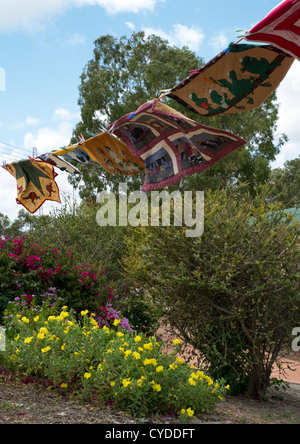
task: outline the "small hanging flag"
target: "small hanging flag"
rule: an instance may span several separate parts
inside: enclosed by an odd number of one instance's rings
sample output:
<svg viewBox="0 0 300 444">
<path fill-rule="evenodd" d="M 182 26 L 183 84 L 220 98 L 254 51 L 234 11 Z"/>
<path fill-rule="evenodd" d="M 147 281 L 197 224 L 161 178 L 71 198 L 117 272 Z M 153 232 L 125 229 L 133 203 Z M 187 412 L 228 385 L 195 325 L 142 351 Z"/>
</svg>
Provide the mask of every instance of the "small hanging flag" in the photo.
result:
<svg viewBox="0 0 300 444">
<path fill-rule="evenodd" d="M 61 202 L 60 199 L 58 186 L 54 180 L 57 175 L 54 170 L 53 166 L 47 163 L 30 158 L 25 160 L 21 160 L 10 164 L 6 164 L 3 168 L 9 172 L 10 174 L 14 176 L 17 182 L 17 203 L 22 204 L 29 212 L 34 213 L 48 200 L 51 201 Z"/>
</svg>

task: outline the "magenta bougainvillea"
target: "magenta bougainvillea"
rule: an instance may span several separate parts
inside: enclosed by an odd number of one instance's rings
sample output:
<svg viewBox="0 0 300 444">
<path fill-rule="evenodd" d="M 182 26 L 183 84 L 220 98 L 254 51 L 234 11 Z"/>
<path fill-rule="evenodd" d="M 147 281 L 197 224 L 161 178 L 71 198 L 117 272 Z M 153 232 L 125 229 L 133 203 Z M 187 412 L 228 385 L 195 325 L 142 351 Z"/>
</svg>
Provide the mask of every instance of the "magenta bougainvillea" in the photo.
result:
<svg viewBox="0 0 300 444">
<path fill-rule="evenodd" d="M 116 319 L 122 319 L 120 313 L 112 308 L 112 302 L 114 290 L 107 284 L 104 270 L 88 263 L 80 264 L 75 262 L 71 247 L 64 254 L 54 247 L 42 248 L 36 243 L 32 244 L 27 238 L 9 239 L 9 238 L 0 239 L 0 271 L 1 275 L 0 290 L 0 320 L 8 303 L 21 295 L 26 296 L 26 301 L 30 304 L 33 296 L 41 294 L 52 288 L 56 288 L 56 292 L 62 303 L 67 305 L 78 313 L 82 310 L 87 309 L 97 315 L 100 323 L 104 322 L 108 325 Z M 124 319 L 124 328 L 129 327 L 128 321 Z"/>
</svg>

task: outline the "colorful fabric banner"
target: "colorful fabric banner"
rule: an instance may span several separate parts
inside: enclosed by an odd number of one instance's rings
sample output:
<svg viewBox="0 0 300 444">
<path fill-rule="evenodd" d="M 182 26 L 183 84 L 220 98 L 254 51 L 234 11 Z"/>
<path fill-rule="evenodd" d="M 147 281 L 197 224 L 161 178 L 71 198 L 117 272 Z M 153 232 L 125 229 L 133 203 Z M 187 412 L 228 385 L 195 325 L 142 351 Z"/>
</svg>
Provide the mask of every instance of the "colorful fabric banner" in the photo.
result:
<svg viewBox="0 0 300 444">
<path fill-rule="evenodd" d="M 72 149 L 66 148 L 67 152 L 64 155 L 64 149 L 59 152 L 65 159 L 83 164 L 96 165 L 100 164 L 107 172 L 117 175 L 134 175 L 142 173 L 145 168 L 144 163 L 138 158 L 133 156 L 132 154 L 125 144 L 112 135 L 107 133 L 101 133 L 81 143 L 79 147 Z"/>
<path fill-rule="evenodd" d="M 53 166 L 44 162 L 29 158 L 28 160 L 23 160 L 4 165 L 3 168 L 9 172 L 10 174 L 14 176 L 17 182 L 17 203 L 22 204 L 26 209 L 32 213 L 34 213 L 43 205 L 46 200 L 55 201 L 61 203 L 58 186 L 54 180 L 57 175 L 54 170 Z"/>
<path fill-rule="evenodd" d="M 294 58 L 284 53 L 279 49 L 272 46 L 261 46 L 246 44 L 230 44 L 228 49 L 222 52 L 203 67 L 192 72 L 190 76 L 171 89 L 167 95 L 194 112 L 208 117 L 226 113 L 231 114 L 253 109 L 261 105 L 278 86 L 292 65 Z"/>
<path fill-rule="evenodd" d="M 285 0 L 276 7 L 260 22 L 249 31 L 246 33 L 245 40 L 252 42 L 263 42 L 271 44 L 279 48 L 288 53 L 295 58 L 300 59 L 300 0 Z"/>
<path fill-rule="evenodd" d="M 53 153 L 48 153 L 42 155 L 38 157 L 40 160 L 50 164 L 51 165 L 58 168 L 62 171 L 72 174 L 80 174 L 80 171 L 78 170 L 72 165 L 68 162 L 62 159 L 58 156 L 51 154 Z"/>
<path fill-rule="evenodd" d="M 246 143 L 243 139 L 229 132 L 208 127 L 191 120 L 158 100 L 154 100 L 143 105 L 134 113 L 128 114 L 111 125 L 115 133 L 129 148 L 132 154 L 139 157 L 145 163 L 146 177 L 142 190 L 147 191 L 158 189 L 174 184 L 184 177 L 207 169 L 219 160 L 239 147 Z"/>
</svg>

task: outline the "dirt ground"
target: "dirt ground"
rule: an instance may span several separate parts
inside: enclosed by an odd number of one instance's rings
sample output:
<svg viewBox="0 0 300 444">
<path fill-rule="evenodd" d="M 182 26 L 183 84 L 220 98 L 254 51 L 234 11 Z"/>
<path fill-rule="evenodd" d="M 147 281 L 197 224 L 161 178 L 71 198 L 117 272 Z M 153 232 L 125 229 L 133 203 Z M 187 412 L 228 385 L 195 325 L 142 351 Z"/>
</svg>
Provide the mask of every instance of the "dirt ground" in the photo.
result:
<svg viewBox="0 0 300 444">
<path fill-rule="evenodd" d="M 102 408 L 95 402 L 83 403 L 78 400 L 63 397 L 36 384 L 26 384 L 19 382 L 0 382 L 0 424 L 137 424 L 141 423 L 160 424 L 180 424 L 179 419 L 172 417 L 161 417 L 145 418 L 138 420 L 127 416 L 122 412 L 114 412 L 109 408 Z M 273 389 L 269 392 L 266 401 L 257 401 L 240 396 L 235 397 L 229 396 L 220 403 L 213 414 L 208 414 L 190 420 L 189 424 L 300 424 L 300 384 L 291 384 L 287 391 L 282 390 L 278 392 Z"/>
</svg>

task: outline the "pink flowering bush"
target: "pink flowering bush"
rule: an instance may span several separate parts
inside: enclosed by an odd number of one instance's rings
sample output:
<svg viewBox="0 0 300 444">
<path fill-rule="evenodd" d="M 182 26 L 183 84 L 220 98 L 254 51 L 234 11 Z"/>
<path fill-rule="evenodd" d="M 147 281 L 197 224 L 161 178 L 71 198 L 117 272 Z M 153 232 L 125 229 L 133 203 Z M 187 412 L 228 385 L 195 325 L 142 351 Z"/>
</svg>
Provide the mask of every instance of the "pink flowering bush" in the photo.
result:
<svg viewBox="0 0 300 444">
<path fill-rule="evenodd" d="M 10 301 L 14 301 L 22 295 L 26 302 L 30 305 L 37 295 L 48 293 L 49 289 L 54 288 L 57 296 L 60 300 L 78 313 L 82 310 L 88 309 L 98 317 L 99 323 L 104 323 L 108 325 L 116 319 L 120 319 L 120 313 L 113 310 L 111 304 L 114 290 L 107 284 L 105 275 L 103 270 L 89 264 L 76 264 L 70 247 L 67 253 L 62 253 L 56 248 L 49 247 L 43 249 L 36 243 L 30 243 L 27 238 L 11 239 L 0 239 L 0 271 L 1 275 L 0 290 L 0 321 L 4 311 Z"/>
</svg>

